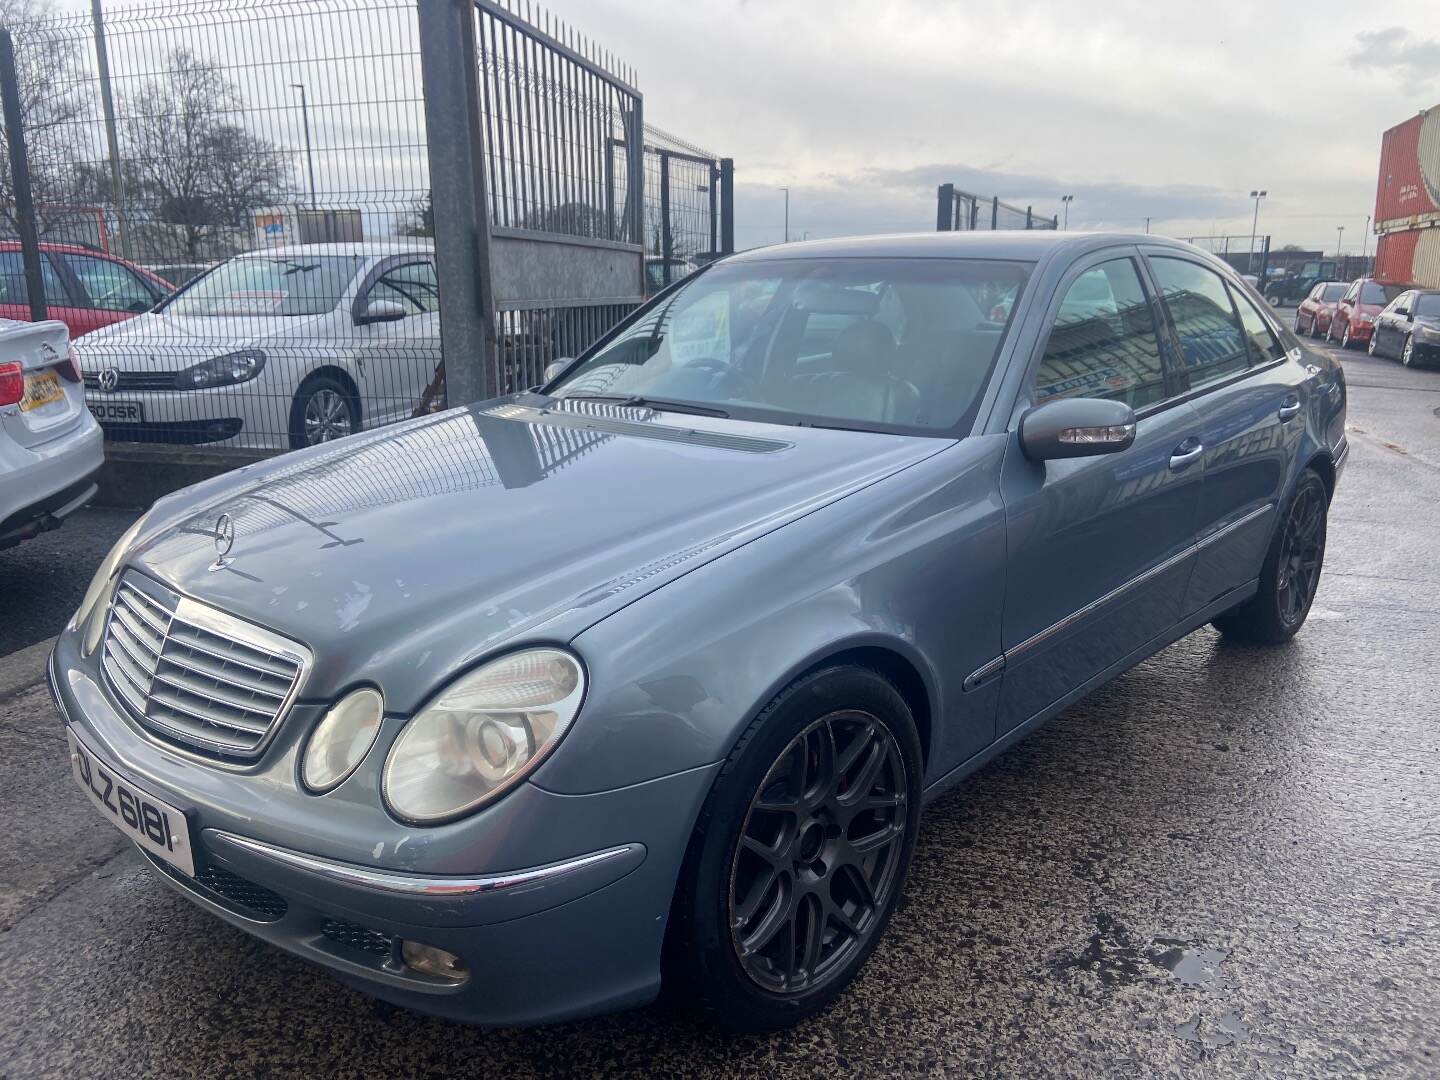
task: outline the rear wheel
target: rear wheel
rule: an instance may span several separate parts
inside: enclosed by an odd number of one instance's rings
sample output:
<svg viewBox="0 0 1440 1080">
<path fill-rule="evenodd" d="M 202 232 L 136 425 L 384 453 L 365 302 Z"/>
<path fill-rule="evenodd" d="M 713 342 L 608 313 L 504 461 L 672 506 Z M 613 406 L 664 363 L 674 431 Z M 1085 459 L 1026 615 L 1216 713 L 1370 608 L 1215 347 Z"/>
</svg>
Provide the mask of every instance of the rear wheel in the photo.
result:
<svg viewBox="0 0 1440 1080">
<path fill-rule="evenodd" d="M 1341 349 L 1347 349 L 1351 348 L 1352 339 L 1350 322 L 1347 320 L 1343 333 L 1341 341 Z"/>
<path fill-rule="evenodd" d="M 1366 350 L 1368 355 L 1372 357 L 1377 356 L 1377 350 L 1378 332 L 1373 331 L 1367 345 Z"/>
<path fill-rule="evenodd" d="M 1293 331 L 1297 336 L 1302 333 L 1302 321 L 1300 312 L 1297 309 L 1293 322 Z M 1313 319 L 1312 321 L 1312 328 L 1313 326 Z"/>
<path fill-rule="evenodd" d="M 793 683 L 751 724 L 722 768 L 699 819 L 678 890 L 667 953 L 669 972 L 722 1028 L 743 1032 L 769 1031 L 792 1025 L 826 1008 L 854 978 L 875 947 L 897 903 L 909 866 L 919 822 L 921 757 L 917 730 L 905 700 L 883 676 L 865 668 L 830 668 Z"/>
<path fill-rule="evenodd" d="M 1229 638 L 1263 644 L 1278 644 L 1291 639 L 1304 623 L 1314 599 L 1323 566 L 1328 516 L 1328 493 L 1322 478 L 1312 469 L 1306 469 L 1285 508 L 1262 567 L 1258 591 L 1250 600 L 1215 619 L 1213 625 Z"/>
<path fill-rule="evenodd" d="M 1309 336 L 1313 339 L 1317 339 L 1322 336 L 1319 327 L 1318 315 L 1312 315 L 1310 326 Z"/>
</svg>

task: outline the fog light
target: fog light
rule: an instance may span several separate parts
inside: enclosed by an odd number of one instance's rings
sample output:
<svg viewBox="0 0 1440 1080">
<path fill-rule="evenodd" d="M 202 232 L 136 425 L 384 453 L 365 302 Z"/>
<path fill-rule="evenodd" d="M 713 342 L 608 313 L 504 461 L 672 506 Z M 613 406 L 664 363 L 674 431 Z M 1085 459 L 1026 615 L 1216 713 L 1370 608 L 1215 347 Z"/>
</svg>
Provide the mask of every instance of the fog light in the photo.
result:
<svg viewBox="0 0 1440 1080">
<path fill-rule="evenodd" d="M 406 965 L 417 972 L 453 982 L 464 982 L 468 977 L 468 968 L 458 956 L 444 950 L 417 942 L 406 940 L 402 946 L 402 955 Z"/>
</svg>

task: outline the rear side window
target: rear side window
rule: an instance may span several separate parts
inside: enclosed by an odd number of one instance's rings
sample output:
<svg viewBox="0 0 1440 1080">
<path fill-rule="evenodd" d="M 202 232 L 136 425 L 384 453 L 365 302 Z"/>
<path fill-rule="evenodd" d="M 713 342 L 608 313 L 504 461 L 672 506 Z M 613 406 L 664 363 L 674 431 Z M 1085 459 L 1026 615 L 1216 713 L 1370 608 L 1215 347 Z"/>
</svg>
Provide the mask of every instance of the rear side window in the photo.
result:
<svg viewBox="0 0 1440 1080">
<path fill-rule="evenodd" d="M 1249 350 L 1224 282 L 1218 274 L 1196 263 L 1176 258 L 1152 257 L 1151 262 L 1180 343 L 1183 363 L 1191 389 L 1243 372 L 1250 365 Z"/>
<path fill-rule="evenodd" d="M 1346 288 L 1342 283 L 1324 285 L 1320 298 L 1323 302 L 1331 303 L 1338 302 L 1343 296 Z"/>
<path fill-rule="evenodd" d="M 1241 290 L 1232 288 L 1231 291 L 1251 353 L 1251 364 L 1261 364 L 1284 357 L 1286 352 L 1259 311 Z"/>
<path fill-rule="evenodd" d="M 1164 374 L 1153 315 L 1133 260 L 1125 258 L 1108 261 L 1083 272 L 1066 291 L 1046 345 L 1031 397 L 1036 404 L 1065 397 L 1095 397 L 1119 400 L 1137 408 L 1165 398 Z"/>
<path fill-rule="evenodd" d="M 25 306 L 29 301 L 21 251 L 0 251 L 0 304 Z M 42 253 L 40 261 L 46 305 L 69 306 L 71 301 L 66 289 L 46 254 Z"/>
</svg>

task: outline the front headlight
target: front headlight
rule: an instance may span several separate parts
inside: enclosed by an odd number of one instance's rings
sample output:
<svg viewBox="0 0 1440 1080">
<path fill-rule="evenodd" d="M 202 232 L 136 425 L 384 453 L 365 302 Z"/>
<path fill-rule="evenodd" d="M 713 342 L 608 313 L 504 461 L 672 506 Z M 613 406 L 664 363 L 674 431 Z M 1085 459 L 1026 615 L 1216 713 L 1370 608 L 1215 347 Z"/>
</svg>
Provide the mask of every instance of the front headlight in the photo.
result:
<svg viewBox="0 0 1440 1080">
<path fill-rule="evenodd" d="M 105 616 L 118 574 L 121 562 L 145 522 L 146 515 L 142 515 L 115 543 L 96 571 L 79 606 L 66 628 L 72 632 L 83 626 L 82 655 L 88 656 L 98 645 L 105 621 Z"/>
<path fill-rule="evenodd" d="M 230 385 L 246 382 L 258 376 L 263 369 L 266 361 L 266 355 L 263 351 L 251 349 L 228 353 L 194 365 L 177 373 L 176 378 L 177 389 L 185 390 Z"/>
<path fill-rule="evenodd" d="M 454 681 L 407 723 L 391 749 L 384 768 L 382 788 L 388 806 L 398 817 L 417 824 L 430 824 L 458 817 L 499 796 L 529 773 L 552 751 L 578 712 L 585 690 L 584 670 L 575 656 L 555 648 L 534 648 L 501 657 Z"/>
</svg>

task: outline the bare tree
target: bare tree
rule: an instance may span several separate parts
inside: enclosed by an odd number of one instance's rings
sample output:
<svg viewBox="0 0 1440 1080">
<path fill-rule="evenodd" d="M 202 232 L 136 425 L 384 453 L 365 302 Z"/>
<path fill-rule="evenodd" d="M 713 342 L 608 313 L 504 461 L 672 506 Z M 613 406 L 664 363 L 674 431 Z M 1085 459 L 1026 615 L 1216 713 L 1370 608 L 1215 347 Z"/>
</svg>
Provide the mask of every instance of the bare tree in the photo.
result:
<svg viewBox="0 0 1440 1080">
<path fill-rule="evenodd" d="M 396 223 L 395 234 L 404 237 L 429 238 L 435 236 L 434 223 L 433 192 L 427 191 L 423 198 L 416 200 L 407 214 Z"/>
<path fill-rule="evenodd" d="M 42 235 L 53 220 L 65 216 L 65 206 L 81 199 L 75 165 L 85 159 L 84 123 L 90 112 L 80 79 L 81 55 L 77 39 L 55 28 L 49 20 L 50 10 L 41 0 L 0 0 L 0 24 L 10 29 L 15 41 L 17 76 L 33 196 Z M 0 153 L 5 165 L 0 170 L 0 221 L 13 230 L 15 194 L 8 164 L 8 136 L 0 126 Z"/>
<path fill-rule="evenodd" d="M 180 47 L 166 57 L 165 75 L 150 79 L 126 102 L 126 120 L 121 129 L 124 156 L 136 197 L 156 220 L 176 227 L 186 257 L 199 258 L 204 243 L 223 230 L 243 227 L 250 211 L 285 200 L 290 170 L 286 153 L 227 119 L 243 108 L 237 90 L 214 63 Z"/>
</svg>

